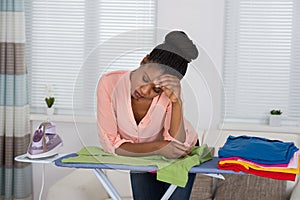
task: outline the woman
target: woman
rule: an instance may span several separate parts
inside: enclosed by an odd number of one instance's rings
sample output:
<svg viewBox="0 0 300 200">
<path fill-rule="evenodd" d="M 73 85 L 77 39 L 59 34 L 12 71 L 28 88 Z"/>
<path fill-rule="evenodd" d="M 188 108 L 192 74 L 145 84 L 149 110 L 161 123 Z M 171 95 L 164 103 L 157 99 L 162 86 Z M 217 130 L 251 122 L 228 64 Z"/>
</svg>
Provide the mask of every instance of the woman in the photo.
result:
<svg viewBox="0 0 300 200">
<path fill-rule="evenodd" d="M 133 156 L 162 155 L 168 158 L 177 158 L 185 156 L 190 153 L 190 148 L 196 144 L 197 140 L 197 134 L 190 124 L 183 116 L 180 80 L 185 74 L 189 63 L 192 59 L 196 59 L 198 55 L 198 49 L 183 31 L 172 31 L 166 35 L 165 41 L 154 48 L 141 62 L 140 67 L 132 71 L 117 71 L 105 74 L 101 78 L 98 85 L 97 94 L 97 120 L 100 142 L 105 151 L 118 155 Z M 134 199 L 160 199 L 170 185 L 156 180 L 156 174 L 150 173 L 131 173 L 131 181 Z M 178 187 L 171 197 L 171 199 L 189 199 L 190 194 L 194 180 L 196 174 L 189 174 L 189 180 L 185 188 Z"/>
</svg>

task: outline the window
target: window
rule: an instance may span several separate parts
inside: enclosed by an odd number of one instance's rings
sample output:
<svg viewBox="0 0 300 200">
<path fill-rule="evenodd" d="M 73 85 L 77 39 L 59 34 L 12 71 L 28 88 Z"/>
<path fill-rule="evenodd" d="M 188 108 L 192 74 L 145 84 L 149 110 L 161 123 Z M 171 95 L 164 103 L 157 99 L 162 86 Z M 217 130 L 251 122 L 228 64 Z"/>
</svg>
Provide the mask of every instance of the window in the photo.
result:
<svg viewBox="0 0 300 200">
<path fill-rule="evenodd" d="M 296 0 L 249 0 L 233 1 L 227 0 L 226 4 L 224 50 L 224 69 L 223 74 L 224 86 L 223 113 L 225 122 L 238 122 L 265 123 L 270 110 L 275 109 L 282 109 L 285 125 L 294 125 L 300 122 L 300 50 L 299 24 L 300 10 L 300 2 Z"/>
<path fill-rule="evenodd" d="M 82 108 L 91 112 L 95 109 L 95 90 L 100 70 L 131 69 L 137 67 L 140 61 L 149 49 L 142 48 L 138 51 L 132 48 L 144 46 L 145 47 L 154 46 L 156 19 L 156 0 L 95 0 L 91 1 L 81 0 L 32 0 L 30 1 L 25 1 L 26 25 L 26 57 L 29 75 L 31 113 L 43 113 L 46 105 L 44 99 L 46 95 L 46 86 L 50 84 L 52 95 L 56 98 L 55 107 L 57 114 L 72 114 L 75 105 L 81 104 Z M 101 52 L 101 56 L 97 57 L 96 62 L 91 55 L 96 51 Z M 133 50 L 125 55 L 120 55 L 120 48 L 126 50 Z M 96 71 L 92 68 L 88 68 L 85 66 L 92 62 L 97 67 Z M 89 98 L 82 98 L 87 95 Z M 109 64 L 109 66 L 104 66 L 104 64 Z"/>
</svg>

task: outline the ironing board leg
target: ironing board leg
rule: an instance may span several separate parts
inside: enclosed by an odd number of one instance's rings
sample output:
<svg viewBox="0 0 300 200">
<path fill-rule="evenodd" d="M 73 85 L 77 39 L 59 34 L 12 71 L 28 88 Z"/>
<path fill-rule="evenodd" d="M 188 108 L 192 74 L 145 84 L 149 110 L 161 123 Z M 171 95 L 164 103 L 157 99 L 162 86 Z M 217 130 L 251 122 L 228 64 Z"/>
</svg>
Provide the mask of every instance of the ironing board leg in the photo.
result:
<svg viewBox="0 0 300 200">
<path fill-rule="evenodd" d="M 116 190 L 102 170 L 97 168 L 98 169 L 93 169 L 93 170 L 97 177 L 98 178 L 105 189 L 109 194 L 112 199 L 115 200 L 121 200 L 121 198 L 117 191 Z"/>
<path fill-rule="evenodd" d="M 161 200 L 166 200 L 170 198 L 170 197 L 176 189 L 177 187 L 178 186 L 171 184 L 173 185 L 170 185 L 168 189 L 165 193 L 163 197 L 162 196 Z"/>
</svg>

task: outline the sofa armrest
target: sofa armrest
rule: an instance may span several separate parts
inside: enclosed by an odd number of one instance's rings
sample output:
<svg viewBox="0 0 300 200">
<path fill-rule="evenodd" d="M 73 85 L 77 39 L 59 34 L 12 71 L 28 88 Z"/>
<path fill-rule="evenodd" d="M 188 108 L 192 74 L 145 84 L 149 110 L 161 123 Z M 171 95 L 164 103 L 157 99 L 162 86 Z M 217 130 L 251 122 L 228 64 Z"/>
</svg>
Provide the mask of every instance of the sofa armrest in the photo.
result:
<svg viewBox="0 0 300 200">
<path fill-rule="evenodd" d="M 300 199 L 300 183 L 299 176 L 297 176 L 297 179 L 295 184 L 291 189 L 291 191 L 290 200 L 296 200 Z"/>
</svg>

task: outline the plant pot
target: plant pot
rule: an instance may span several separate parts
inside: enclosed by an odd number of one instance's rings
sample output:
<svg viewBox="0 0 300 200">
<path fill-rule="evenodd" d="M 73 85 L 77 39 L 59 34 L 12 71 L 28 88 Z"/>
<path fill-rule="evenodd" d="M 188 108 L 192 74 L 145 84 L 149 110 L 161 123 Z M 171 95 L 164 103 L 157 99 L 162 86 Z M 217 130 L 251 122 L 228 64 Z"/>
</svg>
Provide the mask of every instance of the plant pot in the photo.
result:
<svg viewBox="0 0 300 200">
<path fill-rule="evenodd" d="M 269 125 L 272 126 L 276 126 L 274 127 L 278 126 L 281 126 L 281 120 L 282 116 L 280 115 L 270 115 L 269 120 Z"/>
<path fill-rule="evenodd" d="M 46 111 L 47 115 L 53 115 L 54 113 L 54 107 L 50 107 L 52 108 L 47 108 Z"/>
</svg>

